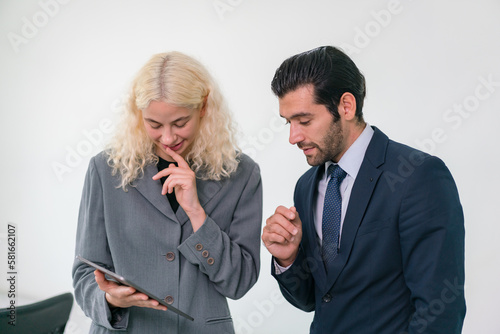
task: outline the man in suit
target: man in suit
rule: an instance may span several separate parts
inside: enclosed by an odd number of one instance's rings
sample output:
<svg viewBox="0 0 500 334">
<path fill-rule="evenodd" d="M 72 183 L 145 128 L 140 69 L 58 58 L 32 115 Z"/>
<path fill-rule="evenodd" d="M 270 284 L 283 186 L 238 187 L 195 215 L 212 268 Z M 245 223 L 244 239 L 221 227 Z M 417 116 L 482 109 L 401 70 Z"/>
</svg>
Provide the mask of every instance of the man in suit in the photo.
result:
<svg viewBox="0 0 500 334">
<path fill-rule="evenodd" d="M 337 48 L 326 46 L 289 57 L 278 69 L 272 82 L 272 90 L 279 98 L 280 114 L 290 125 L 290 144 L 296 144 L 304 153 L 311 167 L 297 182 L 294 197 L 295 207 L 279 206 L 263 228 L 262 241 L 273 256 L 272 271 L 285 298 L 296 307 L 308 312 L 316 311 L 309 333 L 401 334 L 406 333 L 460 333 L 465 315 L 464 280 L 464 219 L 456 186 L 448 169 L 440 159 L 393 141 L 378 129 L 367 124 L 363 119 L 362 108 L 366 91 L 364 77 L 349 57 Z"/>
</svg>

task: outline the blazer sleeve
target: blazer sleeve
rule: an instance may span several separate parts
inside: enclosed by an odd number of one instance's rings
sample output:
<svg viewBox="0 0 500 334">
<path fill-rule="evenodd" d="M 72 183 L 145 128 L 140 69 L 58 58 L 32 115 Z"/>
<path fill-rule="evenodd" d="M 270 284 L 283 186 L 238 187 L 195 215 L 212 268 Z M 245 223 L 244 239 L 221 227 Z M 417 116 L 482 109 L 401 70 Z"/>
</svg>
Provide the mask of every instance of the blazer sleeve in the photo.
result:
<svg viewBox="0 0 500 334">
<path fill-rule="evenodd" d="M 259 166 L 255 164 L 248 176 L 241 194 L 235 195 L 239 197 L 230 226 L 229 231 L 223 231 L 209 215 L 203 225 L 177 248 L 190 263 L 198 266 L 200 271 L 207 275 L 209 279 L 214 285 L 216 290 L 223 295 L 232 299 L 239 299 L 254 285 L 258 278 L 260 267 L 260 234 L 262 219 L 262 184 Z"/>
<path fill-rule="evenodd" d="M 76 254 L 95 262 L 108 269 L 113 270 L 112 260 L 107 241 L 104 217 L 104 205 L 102 185 L 94 156 L 90 161 L 85 180 L 79 212 L 76 242 Z M 128 310 L 119 308 L 111 311 L 106 300 L 104 291 L 100 290 L 95 280 L 93 268 L 75 259 L 72 272 L 75 295 L 75 299 L 86 315 L 92 319 L 96 324 L 112 330 L 126 329 L 128 321 Z"/>
<path fill-rule="evenodd" d="M 402 199 L 399 224 L 404 276 L 411 293 L 411 300 L 415 310 L 409 325 L 408 333 L 460 333 L 465 315 L 464 280 L 464 218 L 456 186 L 450 172 L 442 161 L 435 157 L 428 157 L 413 173 L 407 180 L 406 189 Z"/>
</svg>

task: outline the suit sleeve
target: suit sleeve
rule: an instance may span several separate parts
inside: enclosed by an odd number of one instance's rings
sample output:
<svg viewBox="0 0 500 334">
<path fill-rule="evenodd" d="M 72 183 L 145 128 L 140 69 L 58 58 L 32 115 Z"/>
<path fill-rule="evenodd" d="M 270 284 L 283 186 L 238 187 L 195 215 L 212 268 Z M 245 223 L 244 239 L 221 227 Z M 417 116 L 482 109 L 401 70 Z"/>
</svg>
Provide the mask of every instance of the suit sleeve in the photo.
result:
<svg viewBox="0 0 500 334">
<path fill-rule="evenodd" d="M 304 311 L 309 312 L 313 311 L 315 307 L 315 283 L 307 259 L 307 255 L 305 251 L 305 242 L 307 239 L 304 228 L 305 221 L 302 219 L 303 229 L 303 234 L 297 257 L 294 262 L 287 270 L 282 273 L 277 273 L 275 269 L 273 257 L 271 268 L 271 274 L 278 282 L 282 293 L 286 300 L 296 307 Z M 302 192 L 297 190 L 302 186 L 300 186 L 302 178 L 297 183 L 294 195 L 294 202 L 298 212 L 301 217 L 306 217 L 306 205 L 300 195 Z"/>
<path fill-rule="evenodd" d="M 79 212 L 76 245 L 76 254 L 95 262 L 106 268 L 113 270 L 112 261 L 107 241 L 105 224 L 104 219 L 104 206 L 102 186 L 100 177 L 95 164 L 95 158 L 92 158 L 86 175 Z M 105 298 L 105 293 L 99 288 L 95 280 L 94 269 L 76 259 L 73 266 L 73 286 L 75 290 L 75 299 L 86 315 L 92 319 L 96 324 L 112 330 L 126 329 L 128 322 L 128 309 L 115 308 L 112 313 Z"/>
<path fill-rule="evenodd" d="M 412 334 L 421 333 L 460 333 L 465 313 L 464 282 L 464 218 L 456 186 L 449 171 L 442 161 L 435 157 L 428 157 L 421 166 L 416 169 L 407 181 L 406 190 L 401 203 L 400 220 L 400 236 L 405 280 L 411 292 L 411 301 L 416 309 L 410 322 L 408 332 Z"/>
<path fill-rule="evenodd" d="M 297 257 L 292 265 L 284 272 L 280 274 L 276 273 L 274 263 L 271 263 L 271 274 L 278 281 L 281 292 L 287 301 L 299 309 L 308 312 L 315 310 L 315 297 L 314 280 L 310 271 L 305 254 L 302 247 L 300 247 Z"/>
<path fill-rule="evenodd" d="M 224 296 L 233 299 L 239 299 L 254 285 L 258 278 L 260 267 L 260 233 L 262 221 L 262 186 L 259 166 L 255 164 L 249 175 L 239 199 L 228 231 L 223 231 L 209 215 L 203 225 L 193 234 L 184 241 L 178 248 L 185 258 L 191 263 L 198 266 L 201 271 L 208 276 L 210 281 L 214 283 L 215 289 Z"/>
</svg>

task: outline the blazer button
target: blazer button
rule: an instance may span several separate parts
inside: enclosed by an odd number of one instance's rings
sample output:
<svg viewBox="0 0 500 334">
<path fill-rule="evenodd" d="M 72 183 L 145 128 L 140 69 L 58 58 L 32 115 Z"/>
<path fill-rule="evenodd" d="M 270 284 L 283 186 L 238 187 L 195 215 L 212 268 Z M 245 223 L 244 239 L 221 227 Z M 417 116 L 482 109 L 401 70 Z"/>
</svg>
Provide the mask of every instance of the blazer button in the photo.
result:
<svg viewBox="0 0 500 334">
<path fill-rule="evenodd" d="M 202 253 L 202 255 L 205 259 L 206 258 L 209 256 L 209 252 L 206 250 L 205 249 Z"/>
<path fill-rule="evenodd" d="M 169 295 L 165 297 L 164 300 L 167 304 L 173 304 L 174 300 L 175 299 L 171 296 Z"/>
<path fill-rule="evenodd" d="M 323 296 L 322 300 L 324 303 L 328 303 L 332 300 L 332 296 L 328 293 L 327 294 Z"/>
<path fill-rule="evenodd" d="M 198 251 L 201 251 L 203 249 L 203 245 L 199 243 L 195 245 L 195 249 Z"/>
<path fill-rule="evenodd" d="M 207 263 L 210 265 L 213 265 L 214 263 L 214 259 L 211 257 L 207 259 Z"/>
<path fill-rule="evenodd" d="M 172 252 L 168 252 L 165 256 L 168 261 L 173 261 L 175 258 L 175 254 Z"/>
</svg>

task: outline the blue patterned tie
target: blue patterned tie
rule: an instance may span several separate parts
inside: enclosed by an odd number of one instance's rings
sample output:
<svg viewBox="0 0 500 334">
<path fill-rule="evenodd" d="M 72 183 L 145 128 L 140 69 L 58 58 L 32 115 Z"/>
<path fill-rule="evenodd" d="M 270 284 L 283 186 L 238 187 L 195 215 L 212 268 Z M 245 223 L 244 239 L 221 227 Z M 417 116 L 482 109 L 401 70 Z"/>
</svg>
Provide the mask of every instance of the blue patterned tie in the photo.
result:
<svg viewBox="0 0 500 334">
<path fill-rule="evenodd" d="M 342 200 L 339 187 L 342 181 L 346 176 L 346 172 L 337 165 L 331 164 L 328 169 L 328 175 L 331 176 L 326 189 L 323 211 L 322 224 L 322 233 L 323 237 L 322 244 L 322 253 L 325 266 L 327 270 L 336 257 L 338 251 L 340 227 L 341 218 Z"/>
</svg>

